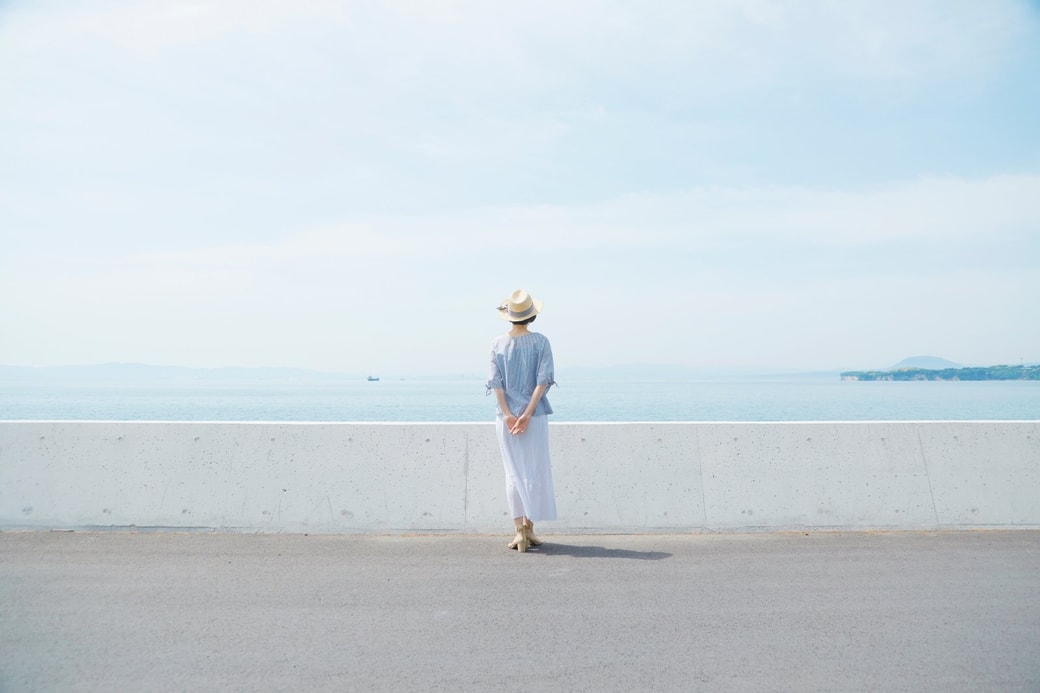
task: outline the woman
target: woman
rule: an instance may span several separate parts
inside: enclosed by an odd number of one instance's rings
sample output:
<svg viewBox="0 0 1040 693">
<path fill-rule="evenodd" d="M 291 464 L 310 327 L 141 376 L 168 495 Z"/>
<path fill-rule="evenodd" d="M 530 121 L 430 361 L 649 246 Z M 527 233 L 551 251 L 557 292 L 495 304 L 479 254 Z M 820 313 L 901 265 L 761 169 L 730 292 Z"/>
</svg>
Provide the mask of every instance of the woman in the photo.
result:
<svg viewBox="0 0 1040 693">
<path fill-rule="evenodd" d="M 533 525 L 534 521 L 555 520 L 557 516 L 549 453 L 548 432 L 548 415 L 553 411 L 545 395 L 555 381 L 553 359 L 549 341 L 544 335 L 529 331 L 529 326 L 542 309 L 542 303 L 521 289 L 514 292 L 498 309 L 500 317 L 513 324 L 509 332 L 496 338 L 492 343 L 488 392 L 494 391 L 497 399 L 496 429 L 505 468 L 507 502 L 513 518 L 516 535 L 508 547 L 525 553 L 529 545 L 537 546 L 542 543 L 534 534 Z"/>
</svg>

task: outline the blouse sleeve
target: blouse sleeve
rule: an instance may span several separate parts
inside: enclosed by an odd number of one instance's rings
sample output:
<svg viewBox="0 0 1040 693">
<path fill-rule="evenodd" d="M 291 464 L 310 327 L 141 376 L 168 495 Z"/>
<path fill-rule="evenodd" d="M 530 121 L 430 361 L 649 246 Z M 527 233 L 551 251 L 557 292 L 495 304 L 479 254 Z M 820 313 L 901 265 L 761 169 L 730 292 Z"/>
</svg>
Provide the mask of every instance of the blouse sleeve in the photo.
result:
<svg viewBox="0 0 1040 693">
<path fill-rule="evenodd" d="M 536 385 L 546 385 L 548 390 L 551 386 L 556 384 L 554 377 L 554 365 L 552 351 L 549 341 L 545 339 L 544 347 L 540 353 L 537 368 L 537 374 Z"/>
<path fill-rule="evenodd" d="M 489 374 L 488 380 L 486 384 L 486 394 L 490 394 L 494 389 L 504 389 L 504 383 L 503 378 L 496 355 L 496 351 L 492 348 L 490 353 Z"/>
</svg>

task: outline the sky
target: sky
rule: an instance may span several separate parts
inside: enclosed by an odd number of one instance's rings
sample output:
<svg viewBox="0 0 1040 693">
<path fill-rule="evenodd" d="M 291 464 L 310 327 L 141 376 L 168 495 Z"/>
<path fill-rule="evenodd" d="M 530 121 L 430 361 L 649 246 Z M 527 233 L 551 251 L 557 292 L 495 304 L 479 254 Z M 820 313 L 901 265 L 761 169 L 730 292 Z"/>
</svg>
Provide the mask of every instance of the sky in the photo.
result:
<svg viewBox="0 0 1040 693">
<path fill-rule="evenodd" d="M 884 369 L 909 356 L 928 354 L 975 366 L 1040 360 L 1040 3 L 1014 0 L 677 1 L 221 0 L 4 0 L 0 10 L 0 365 L 39 366 L 124 362 L 201 367 L 295 367 L 342 373 L 483 374 L 492 337 L 508 328 L 494 308 L 516 288 L 525 288 L 546 306 L 534 326 L 552 341 L 557 369 L 659 363 L 700 369 Z"/>
</svg>

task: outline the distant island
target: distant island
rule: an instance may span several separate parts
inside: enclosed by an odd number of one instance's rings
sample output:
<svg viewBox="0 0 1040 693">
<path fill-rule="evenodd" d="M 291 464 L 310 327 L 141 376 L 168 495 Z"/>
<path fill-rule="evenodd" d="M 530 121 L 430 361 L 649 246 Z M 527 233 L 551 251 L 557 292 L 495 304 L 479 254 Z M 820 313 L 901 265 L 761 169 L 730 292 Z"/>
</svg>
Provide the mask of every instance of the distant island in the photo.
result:
<svg viewBox="0 0 1040 693">
<path fill-rule="evenodd" d="M 998 365 L 987 367 L 968 367 L 933 369 L 919 368 L 901 368 L 885 371 L 845 371 L 840 374 L 842 380 L 859 381 L 977 381 L 1000 380 L 1040 380 L 1040 365 L 1023 365 L 1017 366 Z"/>
<path fill-rule="evenodd" d="M 906 369 L 918 369 L 933 370 L 954 369 L 963 367 L 965 365 L 941 357 L 929 355 L 918 355 L 906 358 L 896 364 L 889 367 L 885 370 L 892 371 Z"/>
</svg>

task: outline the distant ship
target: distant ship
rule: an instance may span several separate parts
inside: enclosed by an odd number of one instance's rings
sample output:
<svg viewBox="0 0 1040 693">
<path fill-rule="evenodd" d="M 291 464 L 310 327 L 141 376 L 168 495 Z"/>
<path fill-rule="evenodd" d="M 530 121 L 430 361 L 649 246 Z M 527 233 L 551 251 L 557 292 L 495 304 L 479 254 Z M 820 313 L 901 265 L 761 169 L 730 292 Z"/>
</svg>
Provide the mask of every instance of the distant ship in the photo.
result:
<svg viewBox="0 0 1040 693">
<path fill-rule="evenodd" d="M 376 376 L 368 376 L 367 379 L 370 382 L 375 382 L 380 380 L 380 378 Z"/>
</svg>

